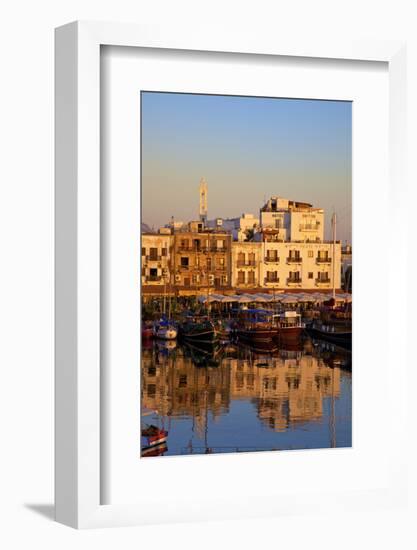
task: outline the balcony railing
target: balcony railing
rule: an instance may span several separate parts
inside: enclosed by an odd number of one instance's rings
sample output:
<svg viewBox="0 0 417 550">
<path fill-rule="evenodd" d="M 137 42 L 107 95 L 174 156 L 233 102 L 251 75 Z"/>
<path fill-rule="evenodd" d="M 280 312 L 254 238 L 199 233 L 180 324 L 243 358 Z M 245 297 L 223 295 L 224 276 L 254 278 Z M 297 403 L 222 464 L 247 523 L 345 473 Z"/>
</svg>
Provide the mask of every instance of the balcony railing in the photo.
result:
<svg viewBox="0 0 417 550">
<path fill-rule="evenodd" d="M 256 261 L 254 260 L 250 260 L 246 261 L 238 260 L 237 263 L 237 267 L 255 267 L 256 265 Z"/>
<path fill-rule="evenodd" d="M 330 278 L 328 277 L 326 278 L 316 278 L 315 282 L 319 285 L 320 284 L 329 284 L 330 282 Z"/>
<path fill-rule="evenodd" d="M 227 248 L 226 247 L 222 247 L 212 246 L 214 247 L 210 247 L 210 249 L 206 249 L 207 252 L 212 252 L 223 253 L 227 252 Z"/>
<path fill-rule="evenodd" d="M 287 278 L 287 284 L 292 285 L 290 284 L 299 285 L 302 283 L 302 279 L 300 278 L 293 278 L 289 277 L 291 278 Z"/>
<path fill-rule="evenodd" d="M 278 263 L 280 262 L 280 258 L 278 257 L 269 256 L 265 256 L 264 261 L 267 263 Z"/>
<path fill-rule="evenodd" d="M 316 263 L 321 264 L 327 264 L 331 263 L 332 259 L 331 257 L 316 257 Z"/>
<path fill-rule="evenodd" d="M 223 253 L 227 252 L 227 247 L 208 246 L 187 246 L 179 245 L 178 247 L 178 251 L 181 252 L 207 253 L 211 252 L 216 253 Z"/>
<path fill-rule="evenodd" d="M 159 282 L 163 279 L 162 278 L 161 276 L 151 275 L 150 276 L 146 276 L 145 281 L 148 282 Z"/>
<path fill-rule="evenodd" d="M 300 224 L 299 226 L 299 230 L 302 231 L 317 231 L 320 227 L 320 223 L 316 223 L 318 224 Z"/>
<path fill-rule="evenodd" d="M 159 255 L 147 255 L 146 258 L 147 261 L 161 261 L 161 258 L 163 258 Z"/>
<path fill-rule="evenodd" d="M 264 282 L 266 284 L 277 284 L 279 283 L 279 279 L 278 277 L 274 279 L 272 278 L 265 277 Z"/>
<path fill-rule="evenodd" d="M 296 257 L 290 256 L 285 260 L 290 264 L 295 264 L 302 263 L 302 258 L 300 257 Z"/>
</svg>

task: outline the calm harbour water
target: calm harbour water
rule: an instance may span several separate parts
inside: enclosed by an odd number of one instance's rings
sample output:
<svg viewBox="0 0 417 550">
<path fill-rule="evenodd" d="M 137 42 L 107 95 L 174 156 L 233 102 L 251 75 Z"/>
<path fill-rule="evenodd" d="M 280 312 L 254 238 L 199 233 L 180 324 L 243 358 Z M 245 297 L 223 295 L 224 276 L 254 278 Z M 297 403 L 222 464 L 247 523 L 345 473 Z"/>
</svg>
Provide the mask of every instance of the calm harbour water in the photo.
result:
<svg viewBox="0 0 417 550">
<path fill-rule="evenodd" d="M 175 342 L 151 341 L 142 343 L 141 386 L 142 428 L 150 424 L 168 432 L 166 443 L 159 455 L 169 455 L 342 447 L 350 447 L 352 439 L 352 376 L 350 370 L 350 352 L 317 341 L 307 340 L 294 349 L 279 349 L 272 354 L 256 352 L 248 348 L 231 345 L 221 346 L 212 353 Z"/>
</svg>

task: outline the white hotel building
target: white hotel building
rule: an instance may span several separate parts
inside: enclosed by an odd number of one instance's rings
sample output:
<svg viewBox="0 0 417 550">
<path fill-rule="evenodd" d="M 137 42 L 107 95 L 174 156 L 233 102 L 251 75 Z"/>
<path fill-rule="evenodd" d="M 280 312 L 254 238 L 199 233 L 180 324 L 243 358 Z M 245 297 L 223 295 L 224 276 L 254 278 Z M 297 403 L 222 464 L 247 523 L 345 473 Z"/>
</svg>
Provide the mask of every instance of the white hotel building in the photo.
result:
<svg viewBox="0 0 417 550">
<path fill-rule="evenodd" d="M 247 289 L 252 287 L 276 290 L 315 290 L 320 291 L 333 288 L 333 278 L 336 290 L 341 288 L 341 242 L 324 242 L 324 211 L 306 203 L 291 201 L 274 196 L 270 198 L 260 211 L 260 227 L 252 243 L 232 242 L 232 286 L 238 289 Z"/>
</svg>

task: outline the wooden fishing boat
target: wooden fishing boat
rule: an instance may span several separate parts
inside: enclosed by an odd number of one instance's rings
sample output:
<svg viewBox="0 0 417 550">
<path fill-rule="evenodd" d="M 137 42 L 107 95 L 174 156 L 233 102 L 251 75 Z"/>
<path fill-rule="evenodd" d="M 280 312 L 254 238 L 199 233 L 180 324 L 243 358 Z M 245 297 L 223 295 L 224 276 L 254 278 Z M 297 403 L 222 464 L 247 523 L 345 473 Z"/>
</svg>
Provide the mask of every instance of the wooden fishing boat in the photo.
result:
<svg viewBox="0 0 417 550">
<path fill-rule="evenodd" d="M 235 329 L 235 334 L 239 341 L 241 340 L 250 344 L 270 344 L 277 334 L 277 326 L 272 312 L 262 309 L 244 309 L 239 312 L 238 318 Z"/>
<path fill-rule="evenodd" d="M 184 340 L 192 342 L 209 343 L 215 343 L 218 339 L 218 331 L 216 325 L 209 318 L 192 318 L 184 321 L 180 326 L 180 335 Z"/>
<path fill-rule="evenodd" d="M 278 316 L 278 320 L 277 325 L 278 329 L 277 332 L 277 336 L 280 342 L 291 342 L 298 341 L 303 333 L 305 328 L 305 324 L 301 321 L 301 316 L 298 312 L 294 311 L 285 311 Z"/>
<path fill-rule="evenodd" d="M 352 330 L 350 322 L 344 322 L 326 321 L 316 320 L 308 327 L 307 331 L 312 337 L 334 343 L 344 347 L 351 347 L 352 343 Z"/>
</svg>

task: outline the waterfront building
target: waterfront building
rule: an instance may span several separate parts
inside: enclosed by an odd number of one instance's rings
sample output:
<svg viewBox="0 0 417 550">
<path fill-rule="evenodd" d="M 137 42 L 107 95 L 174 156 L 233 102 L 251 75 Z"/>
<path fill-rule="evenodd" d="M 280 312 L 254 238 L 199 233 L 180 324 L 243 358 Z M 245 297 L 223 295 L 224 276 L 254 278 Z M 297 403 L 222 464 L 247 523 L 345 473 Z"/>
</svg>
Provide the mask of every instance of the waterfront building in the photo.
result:
<svg viewBox="0 0 417 550">
<path fill-rule="evenodd" d="M 320 291 L 333 288 L 333 277 L 335 289 L 341 289 L 341 242 L 321 242 L 317 243 L 299 242 L 278 242 L 274 240 L 268 240 L 267 234 L 262 242 L 259 278 L 262 286 L 268 289 L 303 290 L 315 290 Z"/>
<path fill-rule="evenodd" d="M 158 233 L 143 233 L 141 240 L 141 272 L 142 288 L 144 292 L 162 294 L 167 285 L 171 283 L 171 269 L 170 269 L 173 238 L 170 230 L 161 228 Z"/>
<path fill-rule="evenodd" d="M 214 229 L 222 229 L 231 232 L 234 241 L 244 241 L 251 240 L 253 236 L 259 229 L 259 219 L 250 213 L 243 213 L 240 217 L 232 218 L 215 218 L 217 219 L 207 221 L 207 226 Z"/>
<path fill-rule="evenodd" d="M 278 242 L 294 241 L 299 242 L 319 242 L 324 240 L 324 209 L 314 208 L 311 204 L 302 202 L 289 200 L 276 196 L 272 196 L 260 210 L 260 223 L 262 230 L 268 231 L 273 238 Z"/>
<path fill-rule="evenodd" d="M 220 230 L 206 228 L 202 221 L 194 221 L 189 223 L 187 229 L 175 232 L 173 236 L 173 250 L 171 263 L 177 295 L 196 295 L 208 293 L 216 290 L 223 291 L 231 286 L 231 246 L 232 238 L 230 233 Z"/>
<path fill-rule="evenodd" d="M 231 284 L 234 289 L 252 289 L 262 286 L 260 279 L 260 271 L 261 261 L 262 243 L 258 242 L 243 242 L 233 241 L 231 247 Z"/>
</svg>

